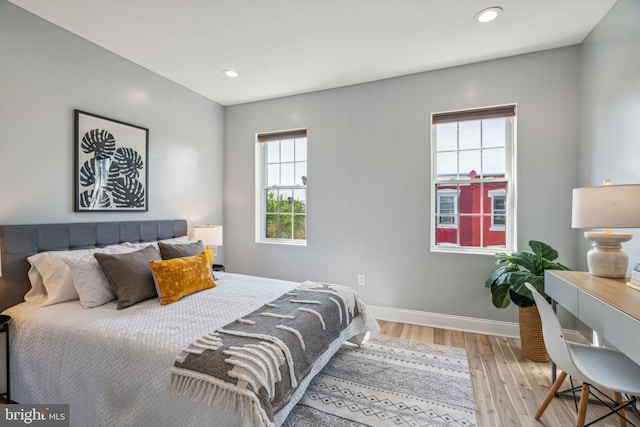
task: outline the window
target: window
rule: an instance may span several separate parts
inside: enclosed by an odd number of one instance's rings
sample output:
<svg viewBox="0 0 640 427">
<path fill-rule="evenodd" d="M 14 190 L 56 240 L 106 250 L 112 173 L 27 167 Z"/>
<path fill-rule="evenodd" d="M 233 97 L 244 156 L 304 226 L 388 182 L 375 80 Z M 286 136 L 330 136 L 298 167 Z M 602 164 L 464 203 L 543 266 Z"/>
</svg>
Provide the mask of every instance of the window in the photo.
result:
<svg viewBox="0 0 640 427">
<path fill-rule="evenodd" d="M 431 250 L 436 251 L 492 253 L 513 250 L 515 238 L 515 187 L 514 183 L 515 169 L 515 105 L 502 106 L 432 114 L 432 151 Z"/>
<path fill-rule="evenodd" d="M 307 186 L 307 140 L 306 129 L 274 133 L 262 134 L 257 135 L 256 178 L 256 207 L 256 241 L 261 242 L 296 244 L 306 244 Z"/>
<path fill-rule="evenodd" d="M 488 194 L 491 199 L 491 207 L 492 205 L 491 218 L 492 218 L 490 230 L 505 230 L 506 222 L 506 198 L 504 188 L 499 190 L 493 190 L 488 192 Z"/>
<path fill-rule="evenodd" d="M 457 224 L 457 200 L 458 202 L 457 192 L 454 190 L 443 189 L 438 191 L 437 198 L 437 228 L 455 228 Z"/>
</svg>

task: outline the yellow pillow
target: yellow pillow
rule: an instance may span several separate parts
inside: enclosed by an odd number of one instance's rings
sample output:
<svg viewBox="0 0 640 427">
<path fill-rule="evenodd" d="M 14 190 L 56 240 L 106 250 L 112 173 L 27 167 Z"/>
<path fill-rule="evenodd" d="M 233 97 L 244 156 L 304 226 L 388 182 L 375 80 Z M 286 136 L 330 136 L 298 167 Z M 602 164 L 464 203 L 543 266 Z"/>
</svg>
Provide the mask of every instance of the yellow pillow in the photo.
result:
<svg viewBox="0 0 640 427">
<path fill-rule="evenodd" d="M 209 261 L 210 266 L 213 266 L 214 260 L 214 254 L 212 249 L 208 247 L 206 248 L 205 249 L 205 253 L 207 257 L 208 263 Z"/>
<path fill-rule="evenodd" d="M 151 260 L 149 263 L 161 305 L 166 305 L 175 302 L 184 297 L 202 290 L 216 287 L 206 252 L 200 253 L 202 254 L 189 257 L 176 258 L 168 260 Z"/>
</svg>

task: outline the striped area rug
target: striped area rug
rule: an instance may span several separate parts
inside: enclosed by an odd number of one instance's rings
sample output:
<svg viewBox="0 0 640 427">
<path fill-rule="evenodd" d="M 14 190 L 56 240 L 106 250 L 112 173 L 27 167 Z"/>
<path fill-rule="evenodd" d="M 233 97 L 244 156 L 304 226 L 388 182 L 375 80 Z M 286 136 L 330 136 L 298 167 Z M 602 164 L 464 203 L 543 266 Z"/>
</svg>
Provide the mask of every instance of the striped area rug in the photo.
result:
<svg viewBox="0 0 640 427">
<path fill-rule="evenodd" d="M 283 426 L 288 427 L 314 427 L 321 426 L 342 427 L 373 426 L 477 426 L 466 350 L 381 336 L 360 347 L 342 348 L 311 382 L 304 396 L 292 411 Z"/>
</svg>

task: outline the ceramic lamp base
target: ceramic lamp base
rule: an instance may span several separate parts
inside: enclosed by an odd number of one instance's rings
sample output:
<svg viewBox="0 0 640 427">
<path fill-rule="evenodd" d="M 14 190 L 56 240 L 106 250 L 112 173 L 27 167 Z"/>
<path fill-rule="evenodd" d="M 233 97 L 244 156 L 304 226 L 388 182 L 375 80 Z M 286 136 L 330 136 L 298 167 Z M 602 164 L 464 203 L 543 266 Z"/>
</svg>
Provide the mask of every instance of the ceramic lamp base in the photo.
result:
<svg viewBox="0 0 640 427">
<path fill-rule="evenodd" d="M 585 232 L 584 237 L 589 240 L 593 241 L 593 248 L 587 253 L 587 259 L 590 275 L 609 278 L 626 278 L 628 263 L 628 255 L 622 251 L 622 247 L 621 243 L 628 241 L 632 238 L 632 234 L 628 233 L 596 232 Z"/>
</svg>

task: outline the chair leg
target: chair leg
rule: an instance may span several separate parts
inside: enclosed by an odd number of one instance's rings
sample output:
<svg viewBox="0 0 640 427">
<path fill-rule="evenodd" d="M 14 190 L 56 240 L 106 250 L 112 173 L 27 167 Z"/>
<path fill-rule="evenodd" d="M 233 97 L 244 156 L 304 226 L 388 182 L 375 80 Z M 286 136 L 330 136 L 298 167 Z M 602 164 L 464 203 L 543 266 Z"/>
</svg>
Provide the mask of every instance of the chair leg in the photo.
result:
<svg viewBox="0 0 640 427">
<path fill-rule="evenodd" d="M 576 427 L 584 427 L 585 420 L 586 416 L 586 411 L 588 403 L 589 395 L 589 384 L 583 382 L 581 395 L 579 403 L 579 407 L 577 416 L 576 421 Z"/>
<path fill-rule="evenodd" d="M 551 401 L 555 396 L 556 393 L 564 381 L 568 374 L 563 371 L 562 370 L 554 383 L 546 395 L 544 400 L 540 406 L 535 416 L 535 419 L 538 420 L 542 415 Z"/>
<path fill-rule="evenodd" d="M 618 414 L 619 422 L 621 427 L 626 427 L 626 421 L 624 417 L 625 415 L 624 409 L 621 408 L 617 413 Z M 622 403 L 622 397 L 620 392 L 614 392 L 614 397 L 615 401 L 618 405 L 619 407 Z"/>
</svg>

